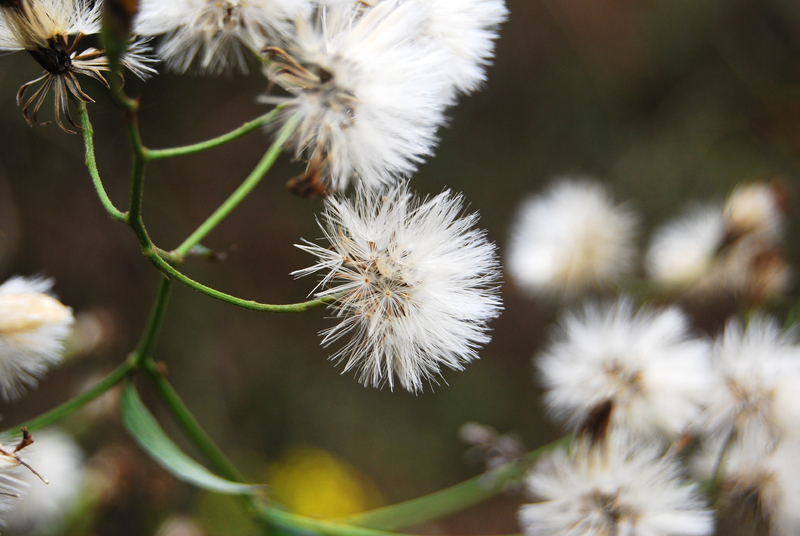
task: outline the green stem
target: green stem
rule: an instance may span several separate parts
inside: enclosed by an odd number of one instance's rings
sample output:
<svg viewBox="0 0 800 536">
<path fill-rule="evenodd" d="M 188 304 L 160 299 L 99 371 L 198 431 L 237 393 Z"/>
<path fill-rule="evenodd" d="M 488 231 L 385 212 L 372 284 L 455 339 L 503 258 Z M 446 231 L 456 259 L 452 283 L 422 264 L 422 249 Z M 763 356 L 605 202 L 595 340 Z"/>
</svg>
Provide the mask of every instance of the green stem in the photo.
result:
<svg viewBox="0 0 800 536">
<path fill-rule="evenodd" d="M 327 297 L 294 304 L 284 304 L 280 305 L 266 304 L 250 300 L 246 300 L 229 295 L 206 286 L 188 277 L 174 268 L 154 251 L 144 252 L 148 259 L 167 276 L 176 280 L 197 291 L 222 301 L 247 309 L 257 311 L 279 313 L 298 313 L 325 306 L 335 301 L 336 297 Z"/>
<path fill-rule="evenodd" d="M 83 393 L 53 409 L 29 421 L 23 425 L 30 430 L 40 429 L 50 425 L 64 418 L 73 413 L 96 398 L 103 394 L 133 372 L 136 368 L 136 363 L 134 359 L 129 358 L 108 375 L 99 382 Z"/>
<path fill-rule="evenodd" d="M 196 420 L 172 386 L 163 375 L 155 361 L 150 357 L 145 357 L 142 363 L 142 367 L 158 392 L 162 400 L 169 409 L 174 417 L 193 442 L 225 478 L 237 482 L 245 482 L 244 477 L 216 445 Z"/>
<path fill-rule="evenodd" d="M 489 474 L 484 474 L 443 490 L 438 491 L 422 497 L 337 520 L 343 524 L 387 530 L 414 525 L 443 517 L 484 501 L 500 493 L 509 483 L 518 481 L 541 455 L 568 444 L 572 439 L 572 435 L 562 438 L 528 453 L 521 461 L 508 464 Z"/>
<path fill-rule="evenodd" d="M 147 151 L 147 157 L 149 161 L 187 155 L 200 152 L 209 149 L 217 147 L 239 138 L 257 129 L 274 121 L 279 115 L 282 110 L 283 106 L 279 105 L 270 112 L 244 124 L 238 128 L 230 132 L 215 138 L 202 142 L 181 147 L 162 149 L 152 149 Z"/>
<path fill-rule="evenodd" d="M 98 196 L 103 206 L 108 213 L 115 221 L 126 222 L 126 215 L 115 207 L 106 192 L 104 186 L 100 177 L 96 162 L 93 140 L 93 128 L 89 119 L 86 104 L 82 101 L 76 99 L 77 107 L 79 114 L 82 127 L 86 153 L 85 164 L 88 169 L 93 181 L 94 186 Z"/>
<path fill-rule="evenodd" d="M 300 120 L 299 116 L 292 116 L 284 125 L 276 139 L 255 168 L 245 180 L 222 205 L 215 210 L 213 214 L 178 247 L 174 251 L 180 258 L 186 255 L 193 246 L 197 244 L 210 232 L 246 197 L 261 180 L 277 159 L 281 152 L 283 145 L 296 129 Z"/>
<path fill-rule="evenodd" d="M 297 534 L 299 529 L 306 529 L 302 532 L 309 531 L 318 534 L 329 536 L 396 536 L 396 533 L 382 531 L 373 529 L 357 527 L 339 523 L 297 515 L 270 507 L 263 507 L 258 510 L 259 518 L 270 525 L 282 528 L 293 534 Z"/>
<path fill-rule="evenodd" d="M 169 279 L 162 277 L 160 281 L 154 305 L 149 318 L 147 326 L 138 344 L 134 354 L 137 363 L 141 363 L 144 358 L 150 355 L 151 352 L 162 326 L 169 299 L 172 283 Z"/>
</svg>

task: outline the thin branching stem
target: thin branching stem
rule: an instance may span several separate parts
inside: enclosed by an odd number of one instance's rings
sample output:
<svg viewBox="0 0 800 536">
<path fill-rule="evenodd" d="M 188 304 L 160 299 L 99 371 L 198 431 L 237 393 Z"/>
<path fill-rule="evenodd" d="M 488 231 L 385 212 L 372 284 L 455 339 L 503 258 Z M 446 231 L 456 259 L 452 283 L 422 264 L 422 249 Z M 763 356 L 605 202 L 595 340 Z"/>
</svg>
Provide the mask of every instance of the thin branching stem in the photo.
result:
<svg viewBox="0 0 800 536">
<path fill-rule="evenodd" d="M 147 157 L 149 161 L 175 157 L 193 154 L 220 146 L 237 139 L 275 121 L 279 116 L 283 106 L 279 105 L 274 109 L 267 113 L 251 121 L 245 123 L 236 129 L 220 136 L 201 142 L 180 147 L 160 149 L 151 149 L 147 151 Z"/>
<path fill-rule="evenodd" d="M 198 422 L 164 375 L 156 362 L 149 356 L 143 359 L 142 368 L 160 396 L 162 400 L 178 423 L 187 435 L 213 465 L 225 478 L 237 482 L 246 482 L 244 477 L 221 450 L 215 444 Z"/>
<path fill-rule="evenodd" d="M 340 523 L 375 529 L 390 530 L 414 525 L 441 518 L 484 501 L 500 493 L 511 483 L 518 482 L 537 459 L 544 454 L 555 449 L 568 446 L 572 439 L 571 434 L 551 443 L 529 452 L 524 458 L 517 462 L 507 464 L 491 473 L 478 476 L 448 488 L 411 500 L 336 520 Z"/>
<path fill-rule="evenodd" d="M 286 122 L 273 143 L 257 165 L 245 180 L 218 209 L 179 246 L 172 253 L 179 258 L 183 257 L 223 220 L 250 193 L 266 174 L 280 155 L 284 143 L 295 131 L 300 120 L 299 116 L 293 116 Z"/>
<path fill-rule="evenodd" d="M 83 132 L 86 154 L 85 163 L 92 178 L 95 189 L 104 208 L 113 219 L 120 222 L 126 222 L 127 218 L 126 214 L 116 208 L 108 196 L 100 177 L 96 162 L 93 140 L 94 131 L 89 119 L 85 103 L 76 99 L 76 104 L 78 111 Z"/>
<path fill-rule="evenodd" d="M 300 313 L 313 309 L 323 307 L 336 301 L 336 297 L 328 297 L 291 304 L 267 304 L 254 301 L 241 299 L 206 286 L 188 277 L 174 268 L 154 251 L 145 252 L 148 259 L 168 277 L 172 278 L 197 291 L 222 301 L 250 310 L 277 313 Z"/>
<path fill-rule="evenodd" d="M 70 415 L 106 392 L 132 373 L 136 367 L 134 359 L 129 358 L 100 381 L 87 390 L 75 397 L 45 413 L 29 421 L 22 425 L 31 430 L 41 429 L 57 422 Z"/>
<path fill-rule="evenodd" d="M 150 355 L 154 346 L 161 329 L 169 300 L 170 293 L 172 285 L 172 281 L 162 276 L 157 293 L 156 300 L 150 315 L 147 326 L 134 352 L 135 357 L 139 363 L 146 357 Z"/>
</svg>

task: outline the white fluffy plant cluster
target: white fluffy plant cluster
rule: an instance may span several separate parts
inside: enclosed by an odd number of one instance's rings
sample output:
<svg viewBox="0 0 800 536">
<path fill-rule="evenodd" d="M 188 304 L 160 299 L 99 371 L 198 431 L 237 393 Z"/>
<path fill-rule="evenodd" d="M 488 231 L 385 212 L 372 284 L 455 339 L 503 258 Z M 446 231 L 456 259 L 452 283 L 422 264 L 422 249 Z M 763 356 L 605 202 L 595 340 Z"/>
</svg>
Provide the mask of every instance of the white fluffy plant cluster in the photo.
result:
<svg viewBox="0 0 800 536">
<path fill-rule="evenodd" d="M 737 187 L 724 203 L 691 204 L 681 216 L 654 230 L 647 252 L 642 256 L 637 245 L 638 217 L 629 205 L 615 203 L 611 192 L 601 183 L 584 178 L 563 178 L 554 182 L 545 193 L 531 196 L 522 203 L 512 226 L 506 258 L 509 275 L 522 291 L 533 296 L 561 299 L 578 298 L 591 291 L 615 289 L 643 274 L 643 282 L 654 286 L 666 295 L 683 295 L 695 299 L 732 297 L 743 302 L 758 304 L 783 295 L 793 282 L 792 273 L 784 258 L 783 246 L 786 194 L 779 183 L 749 183 Z"/>
<path fill-rule="evenodd" d="M 445 124 L 445 109 L 454 103 L 457 95 L 475 91 L 485 79 L 485 67 L 492 58 L 499 25 L 508 15 L 503 0 L 378 0 L 367 2 L 348 0 L 143 0 L 133 29 L 137 34 L 150 37 L 163 35 L 155 51 L 168 69 L 180 72 L 191 70 L 204 74 L 247 69 L 247 56 L 259 55 L 271 85 L 280 87 L 286 92 L 265 96 L 262 101 L 283 106 L 283 121 L 297 116 L 301 124 L 290 141 L 296 156 L 308 162 L 307 172 L 293 183 L 293 190 L 305 194 L 344 189 L 354 180 L 375 189 L 393 185 L 398 178 L 413 173 L 423 158 L 432 154 L 438 128 Z"/>
<path fill-rule="evenodd" d="M 26 387 L 35 387 L 49 368 L 61 362 L 64 349 L 64 342 L 70 333 L 74 321 L 72 310 L 54 297 L 52 293 L 53 280 L 39 277 L 26 278 L 17 276 L 0 285 L 0 394 L 5 402 L 18 400 L 25 392 Z M 23 439 L 16 445 L 0 445 L 0 527 L 18 511 L 21 497 L 30 492 L 38 493 L 42 482 L 47 483 L 19 453 L 33 443 L 31 436 L 24 428 Z M 47 463 L 32 459 L 32 465 L 42 468 Z M 37 477 L 36 482 L 31 482 L 30 475 Z"/>
<path fill-rule="evenodd" d="M 786 536 L 800 532 L 800 471 L 794 455 L 800 448 L 800 349 L 794 329 L 785 330 L 777 320 L 753 310 L 786 291 L 791 277 L 782 253 L 785 201 L 779 184 L 753 183 L 737 187 L 724 204 L 692 209 L 683 217 L 656 230 L 645 258 L 645 278 L 636 280 L 635 220 L 626 206 L 615 205 L 605 189 L 595 184 L 570 180 L 554 185 L 547 194 L 526 200 L 515 225 L 509 250 L 509 270 L 520 286 L 536 296 L 576 298 L 602 286 L 622 288 L 632 280 L 631 290 L 648 289 L 646 297 L 658 296 L 661 306 L 639 306 L 633 297 L 591 298 L 575 311 L 564 314 L 549 346 L 533 360 L 550 415 L 575 435 L 571 448 L 542 458 L 527 478 L 528 490 L 534 502 L 520 508 L 519 521 L 528 535 L 702 535 L 714 533 L 714 514 L 708 504 L 721 509 L 720 519 L 738 519 L 744 512 L 759 520 L 773 536 Z M 686 313 L 670 301 L 711 301 L 731 296 L 750 311 L 745 322 L 733 317 L 714 338 L 697 331 Z"/>
</svg>

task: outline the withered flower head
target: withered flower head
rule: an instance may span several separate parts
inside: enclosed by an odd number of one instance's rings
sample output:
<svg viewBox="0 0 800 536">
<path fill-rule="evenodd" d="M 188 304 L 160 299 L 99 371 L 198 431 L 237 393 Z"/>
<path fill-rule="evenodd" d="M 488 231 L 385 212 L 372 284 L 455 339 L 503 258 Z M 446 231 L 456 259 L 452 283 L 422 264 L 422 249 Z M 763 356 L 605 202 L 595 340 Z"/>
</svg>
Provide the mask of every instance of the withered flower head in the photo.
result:
<svg viewBox="0 0 800 536">
<path fill-rule="evenodd" d="M 41 76 L 22 85 L 17 94 L 17 103 L 22 106 L 23 115 L 29 124 L 39 124 L 38 113 L 46 96 L 52 89 L 55 96 L 55 120 L 65 132 L 75 133 L 65 127 L 61 120 L 62 114 L 72 126 L 78 128 L 69 111 L 68 100 L 70 96 L 83 102 L 94 102 L 80 87 L 76 74 L 88 75 L 108 87 L 108 83 L 102 73 L 110 71 L 109 63 L 103 51 L 92 47 L 79 51 L 78 47 L 84 35 L 94 34 L 100 31 L 100 18 L 103 4 L 102 0 L 0 0 L 0 50 L 27 50 L 45 70 Z M 141 55 L 147 50 L 140 41 L 132 44 L 120 62 L 140 78 L 156 72 L 145 63 L 150 60 Z M 42 83 L 26 101 L 24 96 L 30 87 Z M 28 110 L 33 106 L 31 115 Z"/>
</svg>

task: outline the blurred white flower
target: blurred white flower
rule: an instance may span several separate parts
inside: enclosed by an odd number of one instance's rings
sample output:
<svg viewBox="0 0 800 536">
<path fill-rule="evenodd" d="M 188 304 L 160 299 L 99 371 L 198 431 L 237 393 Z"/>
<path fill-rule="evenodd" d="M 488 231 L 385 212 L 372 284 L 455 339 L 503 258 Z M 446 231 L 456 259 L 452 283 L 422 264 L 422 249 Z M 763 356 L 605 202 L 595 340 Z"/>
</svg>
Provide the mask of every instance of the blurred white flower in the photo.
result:
<svg viewBox="0 0 800 536">
<path fill-rule="evenodd" d="M 522 506 L 519 512 L 519 521 L 527 536 L 600 536 L 611 535 L 642 536 L 700 536 L 714 533 L 714 516 L 697 493 L 696 486 L 687 484 L 681 480 L 681 468 L 674 460 L 660 456 L 660 448 L 641 444 L 627 444 L 613 435 L 607 448 L 588 448 L 586 443 L 580 442 L 571 455 L 561 449 L 541 460 L 527 478 L 528 491 L 538 502 Z"/>
<path fill-rule="evenodd" d="M 158 55 L 172 71 L 184 73 L 194 66 L 199 73 L 216 74 L 234 69 L 247 73 L 247 55 L 257 54 L 267 44 L 282 44 L 293 31 L 295 19 L 307 16 L 312 7 L 312 1 L 306 0 L 142 0 L 134 27 L 136 33 L 143 36 L 154 36 L 166 34 L 157 50 Z"/>
<path fill-rule="evenodd" d="M 780 240 L 784 225 L 784 201 L 782 193 L 776 185 L 759 182 L 740 185 L 734 190 L 725 203 L 724 214 L 726 229 L 730 238 L 752 233 L 762 234 L 770 240 Z"/>
<path fill-rule="evenodd" d="M 566 315 L 552 345 L 535 359 L 546 391 L 545 400 L 552 415 L 578 430 L 606 424 L 590 422 L 602 416 L 613 428 L 623 428 L 638 437 L 664 436 L 668 439 L 675 439 L 699 413 L 711 382 L 709 360 L 711 345 L 709 341 L 690 337 L 687 318 L 675 307 L 652 311 L 645 309 L 635 313 L 633 304 L 626 298 L 613 303 L 603 305 L 587 304 L 581 313 Z"/>
<path fill-rule="evenodd" d="M 708 406 L 699 425 L 698 431 L 708 436 L 716 436 L 718 442 L 724 442 L 732 432 L 736 438 L 754 434 L 758 437 L 769 437 L 774 443 L 787 435 L 799 436 L 800 426 L 800 352 L 793 334 L 784 332 L 776 321 L 768 318 L 756 316 L 751 319 L 745 330 L 737 320 L 729 321 L 722 336 L 716 342 L 712 357 L 714 380 L 709 396 Z"/>
<path fill-rule="evenodd" d="M 180 516 L 175 516 L 169 518 L 160 525 L 155 536 L 204 536 L 205 533 L 197 522 L 191 518 Z"/>
<path fill-rule="evenodd" d="M 284 88 L 292 95 L 263 97 L 264 102 L 286 105 L 282 117 L 300 116 L 300 125 L 290 142 L 298 158 L 303 157 L 309 162 L 306 174 L 294 181 L 293 189 L 301 193 L 322 193 L 328 187 L 341 191 L 353 179 L 374 189 L 395 182 L 398 177 L 412 173 L 425 156 L 432 154 L 438 127 L 444 123 L 444 108 L 452 102 L 453 90 L 446 73 L 452 54 L 437 40 L 420 38 L 420 32 L 427 22 L 424 4 L 415 1 L 383 0 L 373 7 L 350 2 L 329 2 L 315 13 L 315 17 L 299 21 L 296 40 L 288 45 L 287 52 L 274 47 L 266 49 L 268 58 L 267 73 L 271 82 Z"/>
<path fill-rule="evenodd" d="M 447 191 L 433 198 L 420 201 L 411 195 L 404 183 L 382 194 L 359 188 L 354 199 L 328 198 L 321 226 L 331 247 L 308 244 L 297 246 L 320 258 L 316 265 L 293 273 L 299 277 L 319 271 L 326 272 L 315 295 L 337 297 L 333 307 L 342 321 L 325 332 L 323 344 L 327 345 L 352 332 L 352 339 L 331 357 L 346 362 L 344 371 L 358 368 L 360 382 L 378 387 L 387 382 L 392 389 L 395 374 L 403 387 L 412 392 L 422 390 L 424 380 L 432 380 L 444 366 L 458 370 L 467 362 L 478 358 L 477 348 L 489 341 L 486 323 L 499 314 L 501 307 L 498 295 L 498 266 L 494 245 L 487 241 L 484 232 L 473 228 L 478 214 L 461 215 L 463 199 Z"/>
<path fill-rule="evenodd" d="M 25 448 L 23 459 L 50 481 L 47 485 L 41 481 L 30 471 L 20 471 L 14 474 L 19 479 L 27 484 L 27 494 L 14 504 L 14 508 L 5 514 L 6 529 L 3 534 L 43 534 L 57 526 L 68 512 L 77 504 L 84 474 L 83 454 L 78 446 L 70 436 L 56 428 L 35 432 L 35 443 Z"/>
<path fill-rule="evenodd" d="M 7 473 L 7 469 L 0 467 L 0 527 L 4 527 L 6 518 L 9 512 L 17 507 L 22 496 L 26 495 L 27 489 L 27 485 L 22 481 Z"/>
<path fill-rule="evenodd" d="M 81 88 L 76 74 L 86 75 L 109 87 L 103 73 L 111 70 L 103 51 L 91 48 L 78 52 L 77 48 L 83 35 L 99 33 L 103 0 L 14 0 L 0 3 L 0 50 L 27 50 L 45 70 L 42 76 L 23 85 L 17 93 L 17 105 L 22 104 L 23 116 L 29 124 L 38 123 L 38 113 L 46 95 L 53 89 L 55 105 L 55 120 L 62 130 L 73 133 L 60 122 L 62 113 L 73 127 L 78 128 L 69 111 L 68 101 L 69 95 L 85 103 L 94 102 Z M 149 61 L 143 54 L 148 50 L 140 41 L 130 45 L 128 50 L 121 58 L 122 65 L 141 78 L 157 72 L 147 65 Z M 22 103 L 27 89 L 41 81 L 40 86 L 26 102 Z M 32 115 L 28 117 L 28 110 L 33 103 Z M 75 39 L 70 43 L 70 35 L 76 35 Z"/>
<path fill-rule="evenodd" d="M 773 449 L 767 448 L 760 437 L 748 436 L 730 446 L 725 453 L 720 473 L 722 490 L 731 508 L 743 509 L 748 504 L 757 504 L 761 514 L 766 518 L 772 536 L 794 536 L 800 533 L 800 466 L 797 455 L 800 445 L 795 441 L 782 441 Z"/>
<path fill-rule="evenodd" d="M 658 229 L 654 234 L 646 260 L 647 274 L 657 282 L 671 286 L 687 287 L 694 295 L 703 296 L 710 294 L 726 293 L 743 300 L 759 303 L 785 293 L 792 283 L 792 271 L 784 259 L 780 240 L 784 224 L 782 198 L 776 187 L 760 183 L 739 186 L 727 200 L 724 207 L 714 204 L 695 207 Z"/>
<path fill-rule="evenodd" d="M 517 284 L 526 291 L 537 294 L 557 294 L 574 295 L 590 287 L 611 282 L 632 269 L 636 255 L 635 240 L 637 219 L 630 210 L 614 203 L 610 194 L 601 184 L 582 180 L 562 179 L 553 185 L 546 194 L 529 197 L 521 206 L 512 227 L 507 258 L 507 269 Z"/>
<path fill-rule="evenodd" d="M 0 285 L 0 393 L 5 400 L 19 398 L 24 391 L 24 386 L 36 386 L 36 379 L 44 375 L 48 367 L 60 362 L 64 339 L 69 333 L 74 320 L 71 309 L 62 304 L 50 294 L 53 283 L 53 279 L 14 277 Z"/>
<path fill-rule="evenodd" d="M 684 285 L 695 282 L 710 271 L 716 259 L 725 237 L 725 226 L 722 207 L 716 205 L 694 206 L 683 215 L 658 228 L 653 235 L 645 263 L 648 274 L 651 278 L 662 283 Z"/>
<path fill-rule="evenodd" d="M 449 51 L 450 57 L 446 64 L 446 73 L 455 89 L 462 93 L 469 93 L 476 90 L 485 79 L 485 68 L 490 62 L 494 54 L 494 41 L 498 36 L 499 25 L 506 20 L 508 14 L 504 0 L 416 0 L 425 7 L 426 12 L 423 35 L 441 43 L 442 47 Z"/>
</svg>

